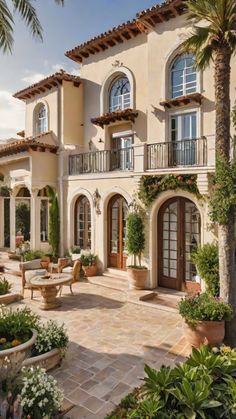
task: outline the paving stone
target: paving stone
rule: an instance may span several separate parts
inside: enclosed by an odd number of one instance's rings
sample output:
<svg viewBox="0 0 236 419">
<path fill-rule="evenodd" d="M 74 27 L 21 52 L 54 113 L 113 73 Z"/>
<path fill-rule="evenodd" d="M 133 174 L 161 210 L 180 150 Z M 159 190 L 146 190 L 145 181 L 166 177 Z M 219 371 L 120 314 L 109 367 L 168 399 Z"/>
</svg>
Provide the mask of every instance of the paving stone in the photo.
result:
<svg viewBox="0 0 236 419">
<path fill-rule="evenodd" d="M 73 391 L 67 395 L 67 399 L 74 403 L 75 405 L 79 405 L 82 401 L 83 402 L 88 399 L 91 395 L 89 394 L 85 391 L 79 387 L 80 388 L 77 388 Z"/>
<path fill-rule="evenodd" d="M 82 406 L 86 408 L 93 413 L 97 413 L 104 405 L 104 401 L 101 400 L 93 396 L 90 396 L 86 401 L 81 403 Z"/>
</svg>

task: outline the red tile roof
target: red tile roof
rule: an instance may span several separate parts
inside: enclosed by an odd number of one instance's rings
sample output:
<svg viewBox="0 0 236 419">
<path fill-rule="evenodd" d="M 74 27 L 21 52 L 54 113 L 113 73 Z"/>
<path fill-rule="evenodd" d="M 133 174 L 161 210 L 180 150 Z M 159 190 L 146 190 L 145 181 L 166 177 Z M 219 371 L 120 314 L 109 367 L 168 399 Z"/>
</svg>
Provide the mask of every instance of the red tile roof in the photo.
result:
<svg viewBox="0 0 236 419">
<path fill-rule="evenodd" d="M 26 151 L 29 151 L 29 149 L 36 151 L 43 151 L 48 150 L 53 153 L 56 153 L 58 149 L 59 148 L 55 145 L 44 143 L 38 140 L 42 138 L 51 133 L 51 131 L 50 131 L 38 135 L 33 137 L 29 137 L 23 140 L 17 140 L 8 144 L 2 145 L 0 148 L 0 157 L 6 156 Z"/>
<path fill-rule="evenodd" d="M 101 116 L 94 118 L 91 119 L 91 121 L 94 125 L 98 125 L 103 129 L 104 125 L 108 125 L 113 122 L 125 120 L 126 121 L 130 121 L 134 122 L 135 118 L 138 116 L 138 112 L 133 110 L 134 109 L 127 109 L 123 110 L 120 110 L 112 112 L 107 113 Z"/>
<path fill-rule="evenodd" d="M 136 18 L 111 29 L 70 50 L 65 53 L 66 56 L 77 62 L 81 63 L 84 58 L 88 58 L 91 54 L 93 55 L 116 45 L 124 42 L 142 33 L 147 33 L 149 30 L 154 28 L 157 24 L 175 17 L 186 12 L 186 6 L 184 3 L 185 0 L 167 0 L 162 3 L 156 5 L 151 8 L 142 11 L 136 14 Z"/>
<path fill-rule="evenodd" d="M 57 86 L 62 83 L 62 81 L 72 81 L 77 88 L 81 83 L 81 80 L 79 76 L 75 76 L 65 72 L 64 70 L 60 70 L 60 71 L 55 73 L 36 83 L 31 85 L 26 88 L 19 91 L 14 94 L 13 97 L 23 100 L 26 100 L 36 95 L 40 94 Z"/>
</svg>

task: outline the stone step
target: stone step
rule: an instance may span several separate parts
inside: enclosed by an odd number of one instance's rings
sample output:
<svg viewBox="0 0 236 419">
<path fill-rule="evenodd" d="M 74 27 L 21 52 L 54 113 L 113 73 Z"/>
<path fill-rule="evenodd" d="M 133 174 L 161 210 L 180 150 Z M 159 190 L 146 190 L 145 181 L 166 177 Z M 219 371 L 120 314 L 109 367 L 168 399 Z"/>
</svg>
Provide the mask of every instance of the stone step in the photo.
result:
<svg viewBox="0 0 236 419">
<path fill-rule="evenodd" d="M 106 276 L 113 277 L 113 276 L 118 278 L 127 280 L 128 279 L 128 275 L 127 271 L 115 268 L 108 268 L 104 271 L 103 276 Z"/>
<path fill-rule="evenodd" d="M 129 285 L 127 280 L 125 278 L 114 276 L 109 276 L 107 272 L 106 275 L 90 277 L 88 279 L 89 282 L 95 285 L 103 286 L 109 288 L 116 290 L 123 291 L 125 291 L 129 289 Z"/>
</svg>

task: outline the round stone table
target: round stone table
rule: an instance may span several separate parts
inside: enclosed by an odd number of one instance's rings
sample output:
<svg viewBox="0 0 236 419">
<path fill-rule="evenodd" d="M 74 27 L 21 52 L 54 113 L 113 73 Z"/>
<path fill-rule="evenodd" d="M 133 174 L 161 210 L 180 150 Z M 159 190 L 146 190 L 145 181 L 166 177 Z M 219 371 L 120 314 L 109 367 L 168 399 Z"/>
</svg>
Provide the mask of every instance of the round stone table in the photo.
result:
<svg viewBox="0 0 236 419">
<path fill-rule="evenodd" d="M 60 306 L 61 304 L 60 300 L 57 297 L 58 292 L 60 289 L 60 287 L 69 283 L 73 280 L 73 276 L 70 274 L 61 273 L 57 274 L 51 274 L 49 279 L 40 276 L 36 276 L 29 282 L 37 288 L 40 289 L 43 300 L 40 306 L 41 310 L 48 310 L 56 308 Z"/>
</svg>

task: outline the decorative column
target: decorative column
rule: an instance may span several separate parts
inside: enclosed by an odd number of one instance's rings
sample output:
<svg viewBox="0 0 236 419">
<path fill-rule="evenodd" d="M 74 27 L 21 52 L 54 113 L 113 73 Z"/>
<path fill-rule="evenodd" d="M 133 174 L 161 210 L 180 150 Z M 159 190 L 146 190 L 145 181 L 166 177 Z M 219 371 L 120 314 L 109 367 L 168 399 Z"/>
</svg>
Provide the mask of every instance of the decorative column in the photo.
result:
<svg viewBox="0 0 236 419">
<path fill-rule="evenodd" d="M 16 215 L 16 191 L 13 191 L 10 195 L 10 249 L 11 251 L 15 251 L 16 245 L 16 219 L 15 221 Z"/>
<path fill-rule="evenodd" d="M 38 189 L 32 189 L 31 192 L 31 201 L 30 216 L 31 220 L 30 231 L 30 246 L 32 250 L 36 250 L 37 246 L 37 225 L 40 221 L 40 218 L 37 217 L 37 204 L 36 206 L 37 201 Z"/>
</svg>

